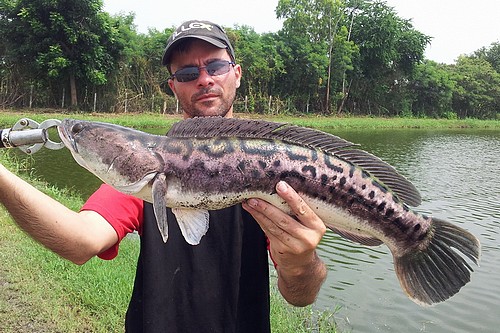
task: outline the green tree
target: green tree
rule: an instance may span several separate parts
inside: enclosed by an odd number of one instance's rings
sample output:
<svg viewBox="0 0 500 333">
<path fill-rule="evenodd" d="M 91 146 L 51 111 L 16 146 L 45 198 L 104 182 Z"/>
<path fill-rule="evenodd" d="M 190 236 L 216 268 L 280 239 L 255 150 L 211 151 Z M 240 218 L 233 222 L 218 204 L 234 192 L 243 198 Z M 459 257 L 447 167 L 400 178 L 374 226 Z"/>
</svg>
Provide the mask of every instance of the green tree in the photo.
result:
<svg viewBox="0 0 500 333">
<path fill-rule="evenodd" d="M 415 65 L 424 59 L 424 51 L 431 38 L 414 29 L 410 21 L 397 16 L 393 8 L 389 7 L 384 1 L 357 1 L 351 3 L 355 6 L 352 31 L 352 39 L 359 48 L 359 60 L 355 63 L 354 82 L 351 94 L 351 109 L 369 110 L 376 109 L 379 113 L 391 115 L 409 111 L 411 103 L 411 98 L 408 94 L 407 85 Z"/>
<path fill-rule="evenodd" d="M 456 88 L 453 95 L 453 110 L 462 118 L 468 117 L 481 118 L 495 118 L 500 108 L 500 75 L 489 62 L 482 58 L 471 56 L 460 56 L 455 65 L 451 67 L 456 84 Z"/>
<path fill-rule="evenodd" d="M 428 60 L 416 65 L 409 84 L 410 95 L 413 96 L 412 107 L 412 114 L 418 116 L 424 115 L 437 117 L 450 116 L 452 113 L 452 100 L 455 83 L 451 78 L 451 72 L 445 65 L 439 64 L 433 61 Z"/>
<path fill-rule="evenodd" d="M 166 67 L 162 66 L 162 55 L 166 40 L 174 29 L 168 28 L 163 31 L 159 31 L 155 29 L 150 29 L 147 34 L 138 34 L 134 31 L 124 31 L 119 36 L 126 36 L 127 41 L 122 56 L 117 63 L 117 68 L 110 77 L 110 81 L 111 85 L 107 85 L 109 93 L 114 95 L 114 104 L 109 108 L 115 111 L 140 111 L 163 108 L 163 102 L 167 99 L 171 99 L 166 94 L 170 93 L 167 82 L 170 75 Z M 119 16 L 114 19 L 120 19 Z"/>
<path fill-rule="evenodd" d="M 156 102 L 167 102 L 167 104 L 172 106 L 175 101 L 168 86 L 168 78 L 171 76 L 166 67 L 162 65 L 162 61 L 163 51 L 169 36 L 176 30 L 173 26 L 162 31 L 158 31 L 155 29 L 150 29 L 147 35 L 140 35 L 140 44 L 141 56 L 143 57 L 145 82 L 150 94 L 154 95 Z M 161 108 L 167 107 L 164 104 Z M 167 96 L 168 93 L 171 97 Z"/>
<path fill-rule="evenodd" d="M 353 80 L 355 69 L 354 64 L 359 56 L 359 47 L 354 42 L 350 40 L 350 32 L 346 26 L 342 26 L 336 36 L 335 41 L 335 48 L 332 54 L 330 63 L 332 67 L 331 76 L 337 79 L 333 81 L 332 89 L 336 92 L 335 101 L 338 101 L 337 112 L 340 114 L 343 110 L 346 102 L 349 96 Z"/>
<path fill-rule="evenodd" d="M 325 87 L 328 59 L 324 51 L 325 49 L 321 43 L 311 43 L 307 37 L 303 35 L 299 35 L 280 31 L 278 34 L 280 42 L 278 44 L 278 51 L 281 55 L 284 61 L 285 69 L 284 73 L 276 81 L 277 88 L 281 97 L 290 101 L 289 110 L 307 113 L 310 110 L 325 110 L 323 93 Z"/>
<path fill-rule="evenodd" d="M 344 16 L 344 6 L 342 1 L 336 0 L 280 0 L 276 10 L 277 17 L 285 19 L 283 26 L 283 32 L 286 38 L 294 38 L 301 41 L 303 47 L 315 52 L 315 55 L 289 59 L 294 62 L 298 61 L 313 66 L 318 66 L 320 72 L 324 66 L 326 70 L 326 75 L 316 75 L 310 78 L 319 80 L 315 85 L 319 83 L 319 87 L 324 87 L 324 98 L 323 111 L 330 114 L 331 96 L 332 78 L 334 51 L 338 44 L 345 40 L 337 38 Z M 306 62 L 315 58 L 315 63 Z M 338 76 L 335 80 L 341 80 Z"/>
<path fill-rule="evenodd" d="M 481 48 L 474 53 L 474 57 L 482 58 L 489 62 L 496 71 L 500 73 L 500 43 L 498 42 L 494 42 L 496 43 L 492 43 L 489 47 L 485 47 Z"/>
<path fill-rule="evenodd" d="M 243 26 L 232 29 L 227 29 L 228 34 L 232 41 L 235 51 L 237 57 L 236 61 L 242 65 L 243 71 L 243 78 L 241 86 L 238 92 L 239 95 L 249 98 L 251 108 L 255 111 L 260 112 L 264 112 L 267 98 L 274 94 L 273 85 L 278 76 L 284 72 L 284 65 L 281 56 L 278 52 L 276 36 L 272 33 L 260 34 L 256 33 L 253 28 L 246 26 Z"/>
<path fill-rule="evenodd" d="M 102 0 L 2 0 L 0 18 L 2 22 L 3 37 L 8 48 L 5 55 L 9 62 L 22 64 L 29 78 L 36 81 L 45 76 L 53 83 L 63 81 L 68 82 L 71 94 L 71 103 L 75 108 L 78 104 L 77 93 L 78 85 L 101 85 L 107 82 L 107 74 L 113 69 L 120 52 L 117 42 L 118 30 L 108 14 L 102 11 Z"/>
</svg>

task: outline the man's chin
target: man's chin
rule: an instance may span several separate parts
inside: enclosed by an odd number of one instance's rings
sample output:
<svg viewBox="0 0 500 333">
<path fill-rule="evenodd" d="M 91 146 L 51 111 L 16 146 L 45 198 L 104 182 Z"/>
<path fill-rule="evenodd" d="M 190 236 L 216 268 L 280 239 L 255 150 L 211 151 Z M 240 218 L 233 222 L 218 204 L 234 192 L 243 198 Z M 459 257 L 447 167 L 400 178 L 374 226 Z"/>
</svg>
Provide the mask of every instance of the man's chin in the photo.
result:
<svg viewBox="0 0 500 333">
<path fill-rule="evenodd" d="M 190 112 L 185 112 L 185 114 L 189 117 L 224 117 L 228 116 L 229 110 L 211 109 L 205 109 L 199 110 L 193 110 Z"/>
</svg>

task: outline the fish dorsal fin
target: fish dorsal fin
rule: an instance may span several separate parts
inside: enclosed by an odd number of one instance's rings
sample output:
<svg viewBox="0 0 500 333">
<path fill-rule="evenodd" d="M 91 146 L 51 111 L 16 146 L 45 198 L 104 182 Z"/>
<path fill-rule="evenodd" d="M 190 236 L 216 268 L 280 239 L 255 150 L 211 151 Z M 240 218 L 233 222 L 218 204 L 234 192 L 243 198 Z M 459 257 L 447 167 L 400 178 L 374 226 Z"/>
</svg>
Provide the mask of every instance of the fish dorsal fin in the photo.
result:
<svg viewBox="0 0 500 333">
<path fill-rule="evenodd" d="M 235 118 L 209 117 L 199 117 L 184 120 L 176 123 L 172 126 L 167 136 L 172 137 L 194 137 L 201 138 L 224 137 L 237 137 L 260 138 L 268 138 L 272 132 L 286 124 L 283 123 L 271 122 L 259 120 L 239 119 Z"/>
<path fill-rule="evenodd" d="M 315 149 L 334 154 L 339 149 L 355 146 L 355 144 L 336 136 L 321 131 L 289 124 L 257 120 L 215 117 L 214 117 L 197 118 L 187 119 L 174 124 L 166 136 L 180 138 L 201 138 L 230 137 L 264 139 L 281 140 L 285 142 Z"/>
<path fill-rule="evenodd" d="M 365 151 L 358 149 L 345 149 L 336 151 L 335 155 L 343 159 L 363 168 L 363 169 L 376 177 L 395 193 L 397 194 L 398 198 L 402 200 L 409 205 L 414 206 L 418 206 L 421 202 L 421 198 L 420 194 L 414 185 L 402 175 L 393 167 L 379 158 Z"/>
<path fill-rule="evenodd" d="M 167 136 L 181 138 L 201 138 L 230 137 L 280 140 L 284 142 L 314 149 L 337 157 L 362 168 L 371 175 L 375 177 L 397 195 L 399 199 L 412 206 L 418 206 L 421 202 L 420 194 L 413 184 L 395 170 L 392 166 L 373 155 L 363 150 L 352 148 L 357 145 L 334 135 L 313 129 L 289 124 L 259 120 L 213 117 L 204 117 L 183 120 L 173 125 Z"/>
</svg>

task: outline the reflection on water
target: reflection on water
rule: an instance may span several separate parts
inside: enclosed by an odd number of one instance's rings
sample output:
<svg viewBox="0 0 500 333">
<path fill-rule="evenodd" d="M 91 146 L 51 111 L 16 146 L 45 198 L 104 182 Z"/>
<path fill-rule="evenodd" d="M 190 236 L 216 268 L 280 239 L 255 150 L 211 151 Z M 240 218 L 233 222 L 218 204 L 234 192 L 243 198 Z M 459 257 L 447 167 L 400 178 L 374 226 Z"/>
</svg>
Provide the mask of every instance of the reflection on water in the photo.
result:
<svg viewBox="0 0 500 333">
<path fill-rule="evenodd" d="M 370 248 L 355 244 L 329 232 L 324 238 L 319 248 L 320 255 L 329 267 L 328 279 L 323 286 L 315 306 L 320 309 L 334 310 L 338 305 L 342 308 L 335 315 L 341 332 L 498 332 L 500 325 L 498 310 L 500 303 L 500 191 L 500 165 L 497 160 L 500 155 L 500 131 L 447 130 L 443 131 L 411 130 L 378 130 L 348 131 L 342 130 L 334 133 L 357 144 L 392 164 L 412 181 L 422 194 L 423 204 L 415 210 L 456 223 L 474 233 L 482 243 L 482 256 L 479 268 L 475 267 L 471 282 L 458 294 L 446 302 L 427 308 L 420 307 L 408 299 L 401 289 L 392 265 L 392 256 L 385 246 Z M 38 175 L 52 183 L 73 188 L 87 197 L 99 186 L 100 181 L 74 163 L 67 150 L 55 151 L 43 150 L 36 154 L 32 166 Z"/>
</svg>

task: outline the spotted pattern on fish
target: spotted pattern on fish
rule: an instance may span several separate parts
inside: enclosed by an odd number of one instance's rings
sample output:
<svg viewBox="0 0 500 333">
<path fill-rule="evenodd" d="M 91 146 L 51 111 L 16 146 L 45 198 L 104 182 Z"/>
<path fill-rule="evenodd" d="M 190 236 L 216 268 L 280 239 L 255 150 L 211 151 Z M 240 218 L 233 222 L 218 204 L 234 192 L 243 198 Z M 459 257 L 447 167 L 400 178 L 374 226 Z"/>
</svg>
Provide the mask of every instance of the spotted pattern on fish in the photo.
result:
<svg viewBox="0 0 500 333">
<path fill-rule="evenodd" d="M 322 174 L 320 178 L 321 180 L 321 184 L 323 187 L 327 186 L 328 182 L 328 175 L 324 174 Z"/>
<path fill-rule="evenodd" d="M 309 157 L 301 154 L 295 150 L 291 147 L 288 147 L 290 148 L 286 150 L 286 156 L 292 161 L 300 161 L 305 162 L 309 160 Z"/>
<path fill-rule="evenodd" d="M 112 186 L 151 202 L 154 196 L 152 188 L 165 189 L 166 193 L 153 202 L 155 207 L 169 206 L 177 209 L 210 210 L 224 208 L 252 197 L 260 198 L 291 214 L 289 208 L 276 194 L 276 184 L 283 179 L 294 188 L 331 230 L 348 239 L 367 245 L 387 244 L 393 255 L 395 270 L 402 287 L 412 300 L 423 305 L 443 301 L 458 292 L 470 279 L 471 268 L 462 256 L 477 263 L 480 252 L 479 240 L 470 233 L 448 222 L 418 213 L 409 208 L 421 202 L 417 189 L 393 168 L 373 155 L 353 147 L 352 143 L 337 137 L 310 129 L 270 122 L 215 118 L 185 120 L 175 125 L 167 136 L 156 136 L 109 124 L 69 120 L 64 120 L 59 128 L 60 137 L 78 162 Z"/>
<path fill-rule="evenodd" d="M 343 168 L 337 165 L 333 165 L 335 164 L 331 161 L 333 161 L 331 156 L 327 155 L 324 155 L 324 160 L 327 167 L 331 169 L 335 172 L 342 173 L 344 172 Z"/>
<path fill-rule="evenodd" d="M 226 140 L 213 140 L 210 144 L 204 143 L 199 145 L 197 149 L 205 154 L 209 158 L 219 158 L 225 155 L 230 154 L 234 152 L 234 148 L 231 142 L 229 142 Z"/>
<path fill-rule="evenodd" d="M 263 157 L 264 156 L 269 155 L 273 156 L 272 155 L 274 152 L 272 150 L 266 149 L 270 147 L 263 148 L 258 145 L 257 144 L 256 146 L 254 142 L 249 142 L 244 140 L 240 140 L 239 144 L 242 152 L 249 155 L 255 155 Z M 274 145 L 269 145 L 266 141 L 265 146 L 270 146 L 272 147 Z"/>
<path fill-rule="evenodd" d="M 205 148 L 199 150 L 196 146 L 190 159 L 205 160 L 204 170 L 193 169 L 189 160 L 185 163 L 170 163 L 166 168 L 170 173 L 183 180 L 181 185 L 188 191 L 194 191 L 202 188 L 206 191 L 225 192 L 256 191 L 263 191 L 273 187 L 278 180 L 286 180 L 293 187 L 299 188 L 308 195 L 336 205 L 344 206 L 350 211 L 361 211 L 364 218 L 373 219 L 375 215 L 379 221 L 381 213 L 383 219 L 389 219 L 386 224 L 391 230 L 397 227 L 398 233 L 403 233 L 400 238 L 406 241 L 408 230 L 416 234 L 410 238 L 417 238 L 424 233 L 429 224 L 421 223 L 424 228 L 415 229 L 409 228 L 405 222 L 405 211 L 399 207 L 390 207 L 389 203 L 394 197 L 386 187 L 367 177 L 365 172 L 342 160 L 333 160 L 332 156 L 322 159 L 324 163 L 317 160 L 315 166 L 308 164 L 304 165 L 302 161 L 310 161 L 311 155 L 309 150 L 301 147 L 288 147 L 282 148 L 275 143 L 266 141 L 243 146 L 236 149 L 238 142 L 230 139 L 224 140 L 218 139 L 213 145 L 217 147 L 217 151 L 231 151 L 231 153 L 218 157 L 217 161 L 212 161 L 213 151 L 207 152 Z M 233 171 L 224 172 L 224 180 L 215 186 L 213 181 L 214 177 L 222 176 L 219 165 L 233 165 L 235 159 L 240 161 Z M 259 157 L 246 159 L 235 156 L 238 151 L 251 154 Z M 197 173 L 196 183 L 192 181 L 189 173 Z M 212 142 L 204 140 L 203 146 L 212 146 Z M 332 169 L 337 173 L 332 177 L 327 175 Z M 172 157 L 165 160 L 174 161 L 178 160 Z M 172 149 L 166 149 L 163 154 L 167 154 Z M 328 186 L 327 192 L 321 189 Z M 319 172 L 322 176 L 317 181 Z M 252 179 L 260 179 L 257 183 Z M 261 147 L 255 150 L 255 146 Z M 282 163 L 288 161 L 286 165 Z"/>
<path fill-rule="evenodd" d="M 302 167 L 302 172 L 304 173 L 308 173 L 310 174 L 312 178 L 316 178 L 316 168 L 314 166 L 310 165 L 306 165 Z"/>
</svg>

